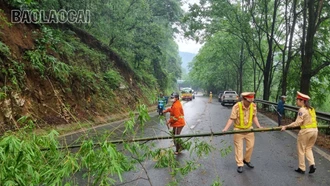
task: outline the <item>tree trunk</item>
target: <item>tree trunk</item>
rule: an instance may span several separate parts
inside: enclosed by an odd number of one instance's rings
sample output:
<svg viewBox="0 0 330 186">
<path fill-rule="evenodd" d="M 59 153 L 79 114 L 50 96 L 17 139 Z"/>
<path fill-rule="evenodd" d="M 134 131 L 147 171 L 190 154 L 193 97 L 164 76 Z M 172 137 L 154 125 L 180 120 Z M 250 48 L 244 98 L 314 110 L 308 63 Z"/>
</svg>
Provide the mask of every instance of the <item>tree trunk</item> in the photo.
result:
<svg viewBox="0 0 330 186">
<path fill-rule="evenodd" d="M 307 28 L 307 33 L 303 37 L 302 46 L 303 44 L 302 50 L 302 54 L 301 58 L 302 60 L 301 69 L 300 90 L 302 92 L 306 94 L 309 94 L 311 80 L 312 74 L 312 59 L 314 51 L 313 47 L 314 37 L 316 32 L 317 24 L 317 16 L 320 13 L 316 12 L 315 13 L 315 8 L 314 6 L 315 0 L 305 0 L 304 2 L 304 6 L 305 6 L 303 10 L 304 18 L 304 22 L 303 29 Z M 307 15 L 308 13 L 308 17 L 307 19 Z"/>
<path fill-rule="evenodd" d="M 266 65 L 264 71 L 264 90 L 263 99 L 265 100 L 269 100 L 270 94 L 270 89 L 272 81 L 272 77 L 273 61 L 273 41 L 275 29 L 276 18 L 278 6 L 278 0 L 275 0 L 274 3 L 273 15 L 272 20 L 271 30 L 270 34 L 267 38 L 268 44 L 268 51 Z"/>
<path fill-rule="evenodd" d="M 271 57 L 272 53 L 272 43 L 270 40 L 269 47 L 270 47 L 269 50 L 266 63 L 266 66 L 263 72 L 264 78 L 263 85 L 264 83 L 263 99 L 265 100 L 269 100 L 270 94 L 271 77 L 270 77 L 272 65 L 273 62 Z"/>
<path fill-rule="evenodd" d="M 294 0 L 292 6 L 292 13 L 288 16 L 292 16 L 293 17 L 291 26 L 287 32 L 287 36 L 286 41 L 289 40 L 289 45 L 287 49 L 288 51 L 287 59 L 285 59 L 285 53 L 286 49 L 284 49 L 283 53 L 283 60 L 282 79 L 281 85 L 282 91 L 282 95 L 286 95 L 287 91 L 287 76 L 289 72 L 290 65 L 293 58 L 292 46 L 294 34 L 295 26 L 296 26 L 297 14 L 296 10 L 297 6 L 297 0 Z M 287 20 L 286 18 L 286 25 L 290 25 Z M 286 1 L 286 5 L 288 5 L 288 1 Z M 286 16 L 287 18 L 287 13 Z M 289 12 L 288 10 L 287 12 Z M 286 9 L 287 11 L 287 8 Z"/>
<path fill-rule="evenodd" d="M 239 69 L 239 87 L 238 92 L 239 94 L 242 93 L 243 89 L 242 91 L 243 87 L 243 74 L 244 58 L 244 43 L 242 42 L 241 46 L 240 57 L 240 61 L 238 71 Z"/>
</svg>

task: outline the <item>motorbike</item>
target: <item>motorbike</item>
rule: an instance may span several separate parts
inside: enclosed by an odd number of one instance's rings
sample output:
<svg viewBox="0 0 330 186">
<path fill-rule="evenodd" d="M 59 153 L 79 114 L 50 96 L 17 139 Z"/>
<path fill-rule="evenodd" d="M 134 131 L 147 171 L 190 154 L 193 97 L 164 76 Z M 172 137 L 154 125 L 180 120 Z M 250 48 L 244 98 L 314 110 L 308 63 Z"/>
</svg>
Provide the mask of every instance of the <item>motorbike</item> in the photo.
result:
<svg viewBox="0 0 330 186">
<path fill-rule="evenodd" d="M 159 114 L 159 115 L 163 115 L 163 113 L 165 106 L 165 101 L 163 100 L 158 100 L 158 104 L 157 111 Z"/>
</svg>

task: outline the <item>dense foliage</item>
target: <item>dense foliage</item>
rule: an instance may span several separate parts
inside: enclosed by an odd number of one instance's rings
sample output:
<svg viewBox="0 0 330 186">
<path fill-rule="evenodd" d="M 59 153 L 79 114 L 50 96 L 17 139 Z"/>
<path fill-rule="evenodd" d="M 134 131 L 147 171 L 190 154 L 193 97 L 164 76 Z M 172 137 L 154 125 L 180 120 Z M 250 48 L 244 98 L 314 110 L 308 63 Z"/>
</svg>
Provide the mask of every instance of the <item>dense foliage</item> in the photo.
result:
<svg viewBox="0 0 330 186">
<path fill-rule="evenodd" d="M 51 8 L 68 10 L 73 9 L 77 10 L 81 9 L 86 10 L 90 10 L 92 20 L 90 24 L 80 24 L 79 27 L 84 29 L 95 36 L 103 43 L 109 46 L 112 50 L 116 52 L 126 61 L 128 61 L 133 70 L 151 87 L 159 88 L 161 92 L 172 89 L 176 80 L 181 74 L 181 60 L 178 54 L 178 49 L 173 36 L 176 30 L 172 26 L 178 24 L 182 16 L 182 11 L 180 5 L 180 1 L 172 0 L 130 0 L 126 1 L 110 0 L 98 0 L 96 1 L 88 0 L 80 2 L 78 1 L 67 2 L 54 0 L 40 3 L 38 8 L 45 9 Z"/>
<path fill-rule="evenodd" d="M 126 180 L 122 177 L 125 172 L 137 169 L 140 165 L 146 171 L 144 162 L 153 160 L 155 169 L 168 168 L 172 179 L 165 185 L 178 185 L 179 181 L 178 177 L 183 176 L 195 170 L 200 166 L 197 160 L 202 159 L 212 151 L 217 150 L 213 146 L 203 141 L 197 140 L 183 140 L 185 149 L 190 151 L 190 158 L 181 163 L 175 156 L 171 147 L 157 147 L 155 143 L 151 141 L 141 143 L 128 141 L 143 136 L 144 124 L 150 119 L 146 105 L 140 105 L 137 109 L 139 115 L 136 121 L 135 116 L 132 112 L 130 119 L 125 122 L 123 126 L 117 126 L 125 129 L 122 135 L 113 131 L 98 134 L 92 139 L 85 140 L 82 134 L 81 139 L 75 142 L 79 144 L 68 146 L 63 140 L 59 141 L 59 135 L 56 131 L 52 131 L 48 134 L 42 135 L 36 135 L 30 128 L 25 128 L 15 133 L 9 132 L 0 137 L 0 185 L 81 185 L 78 183 L 84 183 L 84 185 L 114 185 L 122 183 L 130 184 L 130 180 Z M 219 150 L 223 156 L 231 152 L 231 147 L 224 147 Z M 110 140 L 115 137 L 121 137 L 123 139 L 123 144 L 114 143 Z M 33 122 L 28 119 L 20 122 L 26 122 L 33 127 Z M 215 180 L 213 185 L 219 185 L 219 180 Z M 152 185 L 151 180 L 147 175 L 147 181 Z M 161 119 L 163 125 L 165 126 L 165 121 Z"/>
<path fill-rule="evenodd" d="M 80 112 L 92 110 L 99 112 L 111 113 L 124 111 L 124 109 L 116 107 L 115 103 L 124 102 L 125 106 L 133 107 L 140 102 L 151 104 L 156 100 L 157 95 L 162 91 L 167 96 L 177 88 L 176 83 L 181 74 L 181 59 L 179 55 L 178 47 L 174 40 L 174 34 L 178 32 L 177 28 L 184 14 L 181 8 L 181 1 L 173 0 L 130 0 L 126 1 L 112 0 L 92 0 L 74 1 L 52 0 L 48 1 L 18 0 L 3 1 L 4 10 L 0 12 L 1 29 L 7 30 L 14 29 L 30 29 L 30 33 L 22 33 L 24 39 L 33 41 L 27 46 L 20 46 L 19 54 L 12 51 L 15 44 L 5 40 L 0 41 L 0 50 L 1 54 L 0 65 L 1 69 L 0 76 L 0 101 L 7 104 L 3 110 L 3 115 L 0 119 L 7 123 L 15 123 L 17 119 L 26 114 L 23 110 L 39 110 L 40 105 L 48 105 L 47 110 L 43 110 L 48 118 L 49 113 L 48 109 L 53 110 L 55 115 L 61 115 L 60 122 L 71 122 L 70 115 L 76 115 L 79 111 L 74 111 L 75 107 L 84 109 Z M 10 22 L 10 16 L 5 16 L 11 12 L 6 8 L 27 11 L 46 11 L 46 17 L 48 12 L 53 11 L 88 10 L 90 14 L 90 22 L 82 23 L 47 24 L 35 23 L 18 25 Z M 40 100 L 46 99 L 39 97 L 41 92 L 54 95 L 60 103 L 40 104 Z M 32 97 L 37 99 L 31 101 L 31 105 L 20 105 L 12 102 L 14 94 L 21 99 Z M 129 99 L 121 101 L 117 98 L 120 93 Z M 39 81 L 39 77 L 41 83 L 33 85 L 32 81 Z M 48 88 L 43 84 L 52 84 Z M 20 107 L 25 109 L 12 110 Z M 4 33 L 0 37 L 6 37 Z M 47 93 L 45 89 L 52 93 Z M 22 104 L 27 102 L 22 100 Z M 43 115 L 40 120 L 44 120 Z M 39 107 L 36 109 L 30 107 Z"/>
<path fill-rule="evenodd" d="M 61 0 L 41 1 L 22 1 L 10 0 L 9 3 L 16 7 L 24 7 L 31 10 L 34 9 L 49 11 L 50 10 L 89 10 L 91 13 L 91 22 L 85 24 L 81 23 L 76 25 L 92 34 L 111 49 L 119 54 L 121 58 L 128 62 L 131 67 L 147 84 L 160 90 L 169 92 L 175 87 L 176 79 L 180 77 L 181 73 L 181 60 L 178 54 L 178 48 L 174 40 L 174 34 L 177 30 L 175 25 L 179 24 L 183 14 L 181 7 L 181 2 L 176 0 L 168 0 L 164 1 L 160 0 L 132 0 L 126 1 L 110 0 L 90 1 L 92 0 L 66 2 Z M 43 71 L 42 66 L 39 70 Z"/>
<path fill-rule="evenodd" d="M 330 35 L 328 31 L 330 6 L 329 2 L 300 0 L 284 1 L 275 0 L 271 1 L 234 1 L 206 0 L 190 7 L 189 13 L 184 17 L 186 35 L 196 40 L 204 41 L 205 45 L 194 61 L 190 75 L 197 84 L 203 88 L 216 92 L 227 89 L 233 89 L 239 92 L 246 91 L 258 91 L 258 97 L 267 100 L 277 100 L 278 96 L 285 94 L 293 97 L 298 90 L 311 95 L 320 108 L 324 102 L 324 96 L 330 89 L 325 87 L 328 83 L 330 76 L 326 75 L 329 70 L 330 58 L 330 52 L 328 43 Z"/>
<path fill-rule="evenodd" d="M 86 140 L 81 140 L 75 152 L 64 143 L 58 142 L 58 133 L 54 131 L 44 135 L 34 134 L 34 116 L 22 116 L 8 108 L 20 107 L 19 93 L 26 91 L 27 76 L 38 76 L 40 81 L 49 81 L 58 102 L 52 109 L 68 115 L 74 112 L 75 103 L 69 104 L 59 93 L 76 98 L 84 110 L 103 108 L 112 111 L 120 111 L 113 103 L 117 100 L 115 93 L 125 89 L 130 95 L 137 86 L 151 101 L 159 91 L 168 93 L 175 88 L 176 81 L 181 75 L 180 59 L 173 35 L 178 32 L 177 28 L 184 14 L 179 0 L 77 0 L 73 1 L 55 0 L 42 1 L 30 0 L 7 0 L 11 6 L 25 9 L 62 10 L 90 10 L 92 21 L 87 24 L 81 23 L 73 26 L 81 30 L 78 34 L 64 26 L 64 28 L 37 24 L 33 37 L 35 39 L 32 47 L 21 50 L 22 56 L 18 57 L 13 54 L 10 47 L 0 40 L 0 101 L 4 106 L 2 113 L 16 125 L 17 132 L 8 132 L 0 137 L 0 185 L 78 185 L 77 179 L 83 179 L 87 185 L 110 185 L 125 181 L 122 177 L 123 173 L 134 169 L 140 163 L 153 159 L 157 168 L 169 168 L 172 179 L 169 185 L 178 185 L 177 175 L 185 175 L 198 167 L 197 159 L 205 156 L 214 149 L 210 144 L 196 140 L 185 142 L 185 149 L 195 156 L 190 161 L 178 162 L 170 148 L 158 148 L 151 144 L 125 143 L 117 146 L 110 141 L 115 135 L 130 140 L 143 133 L 144 124 L 149 118 L 147 107 L 142 104 L 137 108 L 138 118 L 132 113 L 126 122 L 122 134 L 114 131 Z M 329 15 L 330 5 L 317 0 L 259 1 L 240 1 L 200 0 L 200 6 L 194 4 L 184 19 L 186 36 L 206 43 L 191 65 L 190 79 L 194 86 L 215 92 L 220 90 L 255 91 L 266 99 L 277 97 L 281 94 L 293 95 L 297 89 L 312 94 L 316 103 L 320 106 L 326 103 L 323 99 L 330 90 L 328 86 L 329 78 Z M 80 41 L 82 29 L 90 39 L 96 38 L 100 45 L 117 55 L 116 61 L 103 51 L 96 49 Z M 0 28 L 13 26 L 6 20 L 6 16 L 1 16 L 0 20 L 3 24 Z M 126 74 L 118 67 L 119 62 L 132 74 Z M 224 156 L 231 151 L 230 147 L 219 150 Z M 42 98 L 35 98 L 36 104 L 44 106 Z M 135 95 L 131 95 L 135 102 L 141 101 Z M 220 185 L 219 179 L 212 185 Z M 122 104 L 132 104 L 128 101 Z"/>
</svg>

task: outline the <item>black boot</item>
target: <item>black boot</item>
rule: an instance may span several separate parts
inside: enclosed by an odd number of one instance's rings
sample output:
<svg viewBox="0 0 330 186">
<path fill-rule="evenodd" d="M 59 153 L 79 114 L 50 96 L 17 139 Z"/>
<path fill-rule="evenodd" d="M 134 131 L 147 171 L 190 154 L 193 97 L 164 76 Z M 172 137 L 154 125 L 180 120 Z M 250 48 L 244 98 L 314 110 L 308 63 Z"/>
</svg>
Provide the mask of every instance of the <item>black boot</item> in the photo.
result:
<svg viewBox="0 0 330 186">
<path fill-rule="evenodd" d="M 310 165 L 310 169 L 309 172 L 310 174 L 315 172 L 316 168 L 315 165 Z"/>
<path fill-rule="evenodd" d="M 240 165 L 237 169 L 238 174 L 239 173 L 242 173 L 243 171 L 243 167 L 241 166 Z"/>
<path fill-rule="evenodd" d="M 250 168 L 254 168 L 254 166 L 250 163 L 252 162 L 246 162 L 244 159 L 243 162 L 245 164 Z"/>
<path fill-rule="evenodd" d="M 295 170 L 297 172 L 301 174 L 305 174 L 305 171 L 302 170 L 299 168 Z"/>
</svg>

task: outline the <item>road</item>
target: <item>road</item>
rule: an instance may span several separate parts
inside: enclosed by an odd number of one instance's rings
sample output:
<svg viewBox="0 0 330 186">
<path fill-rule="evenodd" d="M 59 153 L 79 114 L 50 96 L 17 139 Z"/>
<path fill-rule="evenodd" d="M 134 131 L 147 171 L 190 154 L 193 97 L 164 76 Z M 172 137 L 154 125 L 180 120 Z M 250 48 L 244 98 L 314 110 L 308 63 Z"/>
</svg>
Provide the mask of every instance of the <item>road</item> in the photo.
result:
<svg viewBox="0 0 330 186">
<path fill-rule="evenodd" d="M 314 153 L 317 170 L 314 174 L 309 175 L 307 170 L 305 175 L 298 174 L 294 170 L 298 165 L 295 134 L 290 131 L 281 132 L 279 131 L 267 132 L 255 133 L 255 146 L 251 161 L 255 167 L 253 170 L 244 165 L 243 173 L 238 173 L 233 151 L 226 156 L 221 156 L 220 149 L 231 146 L 234 151 L 233 136 L 229 135 L 216 137 L 208 137 L 200 138 L 217 149 L 207 156 L 200 158 L 195 162 L 201 166 L 184 177 L 177 177 L 180 185 L 189 186 L 212 185 L 216 180 L 220 180 L 221 184 L 225 186 L 252 185 L 270 186 L 274 185 L 285 186 L 297 185 L 302 186 L 313 186 L 330 185 L 330 155 L 316 147 Z M 187 124 L 183 129 L 182 134 L 220 132 L 224 127 L 229 117 L 232 106 L 223 106 L 214 98 L 212 103 L 208 103 L 208 98 L 197 95 L 193 101 L 183 102 L 184 111 Z M 153 185 L 154 186 L 164 186 L 170 182 L 171 177 L 167 168 L 158 169 L 154 168 L 155 162 L 151 160 L 143 163 L 147 171 L 148 176 L 142 168 L 135 171 L 124 174 L 125 183 L 117 184 L 128 186 L 134 185 L 141 186 Z M 151 113 L 152 119 L 146 125 L 145 136 L 162 136 L 166 135 L 167 129 L 162 123 L 156 113 Z M 258 112 L 259 121 L 263 127 L 273 127 L 278 125 L 275 122 Z M 184 150 L 183 153 L 175 157 L 181 162 L 197 157 Z M 99 127 L 91 132 L 109 130 L 114 128 L 122 121 Z M 161 140 L 156 142 L 156 147 L 168 147 L 172 144 L 171 140 Z M 69 142 L 74 139 L 80 134 L 74 134 L 66 137 Z M 151 185 L 148 180 L 138 178 L 147 178 L 147 175 L 151 180 Z M 84 185 L 82 181 L 79 185 Z M 128 181 L 136 180 L 132 182 Z"/>
</svg>

